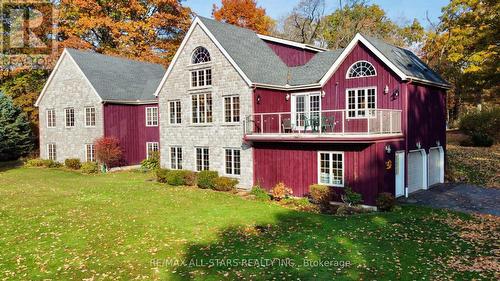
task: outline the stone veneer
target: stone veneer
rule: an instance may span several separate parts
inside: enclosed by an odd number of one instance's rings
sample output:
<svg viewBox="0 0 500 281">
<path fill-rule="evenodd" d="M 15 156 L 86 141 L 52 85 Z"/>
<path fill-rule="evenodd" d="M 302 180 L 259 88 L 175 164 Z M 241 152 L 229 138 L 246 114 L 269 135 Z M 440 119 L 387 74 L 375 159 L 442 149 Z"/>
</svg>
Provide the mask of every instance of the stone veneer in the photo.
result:
<svg viewBox="0 0 500 281">
<path fill-rule="evenodd" d="M 250 188 L 253 184 L 253 165 L 252 148 L 243 143 L 243 119 L 252 112 L 252 90 L 231 64 L 199 25 L 196 26 L 184 47 L 180 52 L 179 56 L 159 94 L 160 132 L 161 166 L 166 168 L 170 167 L 170 146 L 182 146 L 183 154 L 183 169 L 196 170 L 196 147 L 209 147 L 210 170 L 218 171 L 220 176 L 225 175 L 225 148 L 239 148 L 241 152 L 241 176 L 237 177 L 240 181 L 239 188 Z M 191 116 L 191 95 L 195 93 L 208 93 L 212 93 L 213 117 L 213 122 L 208 124 L 193 124 Z M 224 124 L 224 96 L 238 95 L 240 99 L 240 123 L 234 124 Z M 194 69 L 208 67 L 212 68 L 212 86 L 208 88 L 195 90 L 190 88 L 190 71 Z M 203 46 L 210 52 L 211 62 L 201 67 L 191 64 L 191 54 L 197 46 Z M 181 100 L 182 124 L 169 125 L 169 113 L 168 102 L 174 100 Z"/>
<path fill-rule="evenodd" d="M 69 56 L 69 54 L 65 54 L 44 95 L 39 104 L 40 158 L 48 159 L 47 143 L 56 143 L 56 153 L 57 161 L 62 162 L 68 158 L 78 158 L 84 162 L 86 157 L 85 144 L 91 144 L 97 138 L 103 136 L 104 132 L 103 119 L 103 107 L 97 95 L 76 64 Z M 85 127 L 84 120 L 85 108 L 89 106 L 96 107 L 96 126 L 92 127 Z M 73 107 L 75 111 L 75 126 L 70 128 L 65 128 L 65 108 Z M 47 109 L 55 109 L 56 119 L 56 128 L 47 128 Z"/>
</svg>

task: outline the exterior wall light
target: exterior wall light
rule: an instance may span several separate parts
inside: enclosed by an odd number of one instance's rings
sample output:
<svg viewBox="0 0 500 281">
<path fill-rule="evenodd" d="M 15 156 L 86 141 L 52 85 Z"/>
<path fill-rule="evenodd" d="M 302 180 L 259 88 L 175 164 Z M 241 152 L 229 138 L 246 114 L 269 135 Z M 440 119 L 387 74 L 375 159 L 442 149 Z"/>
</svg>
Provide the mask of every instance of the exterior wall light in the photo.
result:
<svg viewBox="0 0 500 281">
<path fill-rule="evenodd" d="M 257 104 L 260 104 L 261 100 L 261 96 L 259 95 L 258 94 L 256 101 L 257 99 Z"/>
<path fill-rule="evenodd" d="M 290 94 L 287 93 L 286 98 L 285 96 L 286 101 L 289 101 L 290 97 Z"/>
<path fill-rule="evenodd" d="M 417 148 L 420 149 L 421 149 L 421 142 L 417 142 L 416 145 Z"/>
<path fill-rule="evenodd" d="M 440 141 L 438 139 L 436 142 L 436 146 L 440 146 Z"/>
<path fill-rule="evenodd" d="M 385 151 L 389 154 L 390 154 L 392 150 L 391 145 L 386 145 L 385 147 Z"/>
<path fill-rule="evenodd" d="M 321 92 L 321 97 L 324 98 L 326 94 L 326 93 L 323 89 Z"/>
<path fill-rule="evenodd" d="M 388 94 L 389 92 L 389 88 L 387 84 L 384 88 L 384 94 Z"/>
</svg>

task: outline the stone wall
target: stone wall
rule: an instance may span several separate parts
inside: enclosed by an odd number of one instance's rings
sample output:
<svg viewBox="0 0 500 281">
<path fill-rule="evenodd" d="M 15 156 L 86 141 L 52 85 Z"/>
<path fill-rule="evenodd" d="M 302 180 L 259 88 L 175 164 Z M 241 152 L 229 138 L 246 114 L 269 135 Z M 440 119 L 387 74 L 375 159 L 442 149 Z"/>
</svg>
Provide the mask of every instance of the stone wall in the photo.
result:
<svg viewBox="0 0 500 281">
<path fill-rule="evenodd" d="M 196 147 L 209 147 L 210 170 L 218 171 L 220 175 L 225 175 L 225 148 L 241 148 L 241 176 L 237 177 L 240 182 L 239 188 L 250 188 L 253 184 L 253 169 L 252 148 L 243 143 L 243 119 L 252 112 L 252 90 L 200 26 L 196 26 L 181 52 L 179 56 L 159 94 L 161 167 L 170 167 L 170 146 L 181 146 L 183 150 L 183 169 L 196 170 Z M 197 46 L 203 46 L 210 52 L 211 62 L 202 66 L 212 68 L 212 86 L 207 88 L 194 90 L 190 88 L 190 71 L 200 67 L 191 63 L 191 54 Z M 211 93 L 213 101 L 213 122 L 206 124 L 192 124 L 191 95 L 196 93 Z M 240 123 L 234 124 L 224 124 L 224 96 L 238 95 L 240 99 Z M 182 108 L 182 124 L 169 125 L 169 115 L 168 102 L 172 100 L 180 100 Z"/>
</svg>

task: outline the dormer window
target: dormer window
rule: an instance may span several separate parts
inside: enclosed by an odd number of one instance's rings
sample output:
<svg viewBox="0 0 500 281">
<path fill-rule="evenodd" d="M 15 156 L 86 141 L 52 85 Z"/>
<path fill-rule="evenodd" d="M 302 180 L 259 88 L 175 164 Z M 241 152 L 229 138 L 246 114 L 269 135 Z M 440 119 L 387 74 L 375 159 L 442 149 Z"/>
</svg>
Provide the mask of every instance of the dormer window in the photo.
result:
<svg viewBox="0 0 500 281">
<path fill-rule="evenodd" d="M 206 48 L 200 46 L 195 49 L 192 56 L 192 64 L 197 64 L 204 63 L 212 61 L 211 60 L 210 54 Z"/>
<path fill-rule="evenodd" d="M 347 72 L 347 77 L 345 78 L 354 78 L 367 77 L 376 76 L 376 71 L 374 67 L 370 62 L 366 61 L 358 61 L 351 65 L 351 66 Z"/>
</svg>

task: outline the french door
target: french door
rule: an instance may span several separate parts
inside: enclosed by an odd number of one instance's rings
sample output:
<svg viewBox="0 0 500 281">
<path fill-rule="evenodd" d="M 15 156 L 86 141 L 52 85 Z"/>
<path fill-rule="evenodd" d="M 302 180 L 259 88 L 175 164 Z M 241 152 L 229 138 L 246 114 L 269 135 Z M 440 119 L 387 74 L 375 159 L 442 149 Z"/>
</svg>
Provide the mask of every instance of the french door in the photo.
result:
<svg viewBox="0 0 500 281">
<path fill-rule="evenodd" d="M 292 111 L 291 115 L 292 123 L 297 130 L 305 129 L 309 126 L 310 127 L 313 122 L 319 122 L 321 106 L 321 99 L 319 93 L 301 93 L 292 95 Z"/>
</svg>

